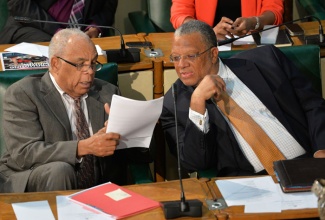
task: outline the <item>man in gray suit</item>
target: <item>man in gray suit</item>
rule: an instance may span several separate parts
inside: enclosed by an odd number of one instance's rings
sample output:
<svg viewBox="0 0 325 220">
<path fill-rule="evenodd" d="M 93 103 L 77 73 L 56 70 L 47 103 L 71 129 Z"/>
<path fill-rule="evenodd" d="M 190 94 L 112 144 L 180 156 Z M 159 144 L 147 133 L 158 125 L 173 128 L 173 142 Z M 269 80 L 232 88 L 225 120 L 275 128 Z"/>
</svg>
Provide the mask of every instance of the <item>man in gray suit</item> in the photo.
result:
<svg viewBox="0 0 325 220">
<path fill-rule="evenodd" d="M 94 167 L 92 175 L 95 181 L 94 185 L 110 181 L 121 185 L 126 183 L 126 163 L 123 151 L 115 151 L 121 135 L 114 133 L 106 133 L 105 123 L 108 117 L 110 103 L 113 94 L 119 94 L 118 88 L 110 83 L 94 78 L 96 70 L 100 69 L 102 65 L 97 62 L 98 56 L 94 44 L 84 32 L 76 29 L 64 29 L 55 34 L 50 42 L 49 51 L 50 66 L 49 71 L 44 74 L 28 76 L 10 86 L 6 92 L 3 105 L 4 110 L 3 119 L 4 136 L 6 148 L 0 163 L 0 192 L 22 192 L 43 191 L 76 189 L 78 184 L 76 175 L 78 168 L 82 166 L 86 155 L 94 155 L 93 163 Z M 81 106 L 87 121 L 90 137 L 82 140 L 77 139 L 76 116 L 73 115 L 75 98 L 80 98 Z"/>
</svg>

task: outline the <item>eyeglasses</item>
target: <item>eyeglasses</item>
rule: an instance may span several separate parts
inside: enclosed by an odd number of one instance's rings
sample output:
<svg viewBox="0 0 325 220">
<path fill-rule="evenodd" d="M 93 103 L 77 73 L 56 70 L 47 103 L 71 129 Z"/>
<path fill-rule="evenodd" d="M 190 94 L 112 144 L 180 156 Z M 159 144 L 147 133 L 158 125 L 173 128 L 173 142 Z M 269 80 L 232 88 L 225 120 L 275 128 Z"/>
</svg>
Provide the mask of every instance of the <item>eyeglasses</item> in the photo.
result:
<svg viewBox="0 0 325 220">
<path fill-rule="evenodd" d="M 193 54 L 183 55 L 175 55 L 171 54 L 170 57 L 170 61 L 173 62 L 179 62 L 181 59 L 182 58 L 185 60 L 193 61 L 198 57 L 202 55 L 208 51 L 215 46 L 212 46 L 210 47 L 204 51 L 200 53 Z"/>
<path fill-rule="evenodd" d="M 96 63 L 92 64 L 88 65 L 90 64 L 76 64 L 66 60 L 58 56 L 55 56 L 58 58 L 73 66 L 77 68 L 77 70 L 83 72 L 87 72 L 89 69 L 90 68 L 94 71 L 99 71 L 102 67 L 104 65 L 99 62 L 97 60 Z"/>
</svg>

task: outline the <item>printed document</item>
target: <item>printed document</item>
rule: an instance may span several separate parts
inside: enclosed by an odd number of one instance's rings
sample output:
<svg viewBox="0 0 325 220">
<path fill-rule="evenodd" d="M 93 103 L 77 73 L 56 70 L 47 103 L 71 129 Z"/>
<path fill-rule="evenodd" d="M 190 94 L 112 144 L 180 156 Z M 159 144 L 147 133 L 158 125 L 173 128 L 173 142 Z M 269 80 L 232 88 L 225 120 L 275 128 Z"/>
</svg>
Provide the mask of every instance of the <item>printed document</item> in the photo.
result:
<svg viewBox="0 0 325 220">
<path fill-rule="evenodd" d="M 142 147 L 149 148 L 154 128 L 161 114 L 163 101 L 163 97 L 147 101 L 140 101 L 127 98 L 117 95 L 113 95 L 112 101 L 111 103 L 108 124 L 106 132 L 111 132 L 118 133 L 122 136 L 116 149 L 121 149 L 133 147 Z"/>
</svg>

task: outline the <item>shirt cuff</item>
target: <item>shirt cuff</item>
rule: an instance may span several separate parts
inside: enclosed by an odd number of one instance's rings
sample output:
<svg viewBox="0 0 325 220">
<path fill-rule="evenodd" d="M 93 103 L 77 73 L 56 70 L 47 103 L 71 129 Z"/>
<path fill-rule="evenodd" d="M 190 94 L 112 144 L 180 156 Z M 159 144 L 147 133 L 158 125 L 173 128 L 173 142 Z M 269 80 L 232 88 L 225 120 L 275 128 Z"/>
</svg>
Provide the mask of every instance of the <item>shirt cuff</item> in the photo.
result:
<svg viewBox="0 0 325 220">
<path fill-rule="evenodd" d="M 206 109 L 204 115 L 201 114 L 196 112 L 196 111 L 189 109 L 189 118 L 202 132 L 207 133 L 209 130 L 209 118 L 207 110 Z"/>
</svg>

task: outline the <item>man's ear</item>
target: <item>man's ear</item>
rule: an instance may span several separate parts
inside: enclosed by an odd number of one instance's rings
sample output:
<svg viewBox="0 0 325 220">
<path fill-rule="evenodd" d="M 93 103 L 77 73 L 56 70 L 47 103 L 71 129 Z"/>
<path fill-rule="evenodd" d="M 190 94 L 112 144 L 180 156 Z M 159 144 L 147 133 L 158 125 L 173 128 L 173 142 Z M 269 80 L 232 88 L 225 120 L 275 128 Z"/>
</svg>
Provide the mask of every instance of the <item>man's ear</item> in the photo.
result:
<svg viewBox="0 0 325 220">
<path fill-rule="evenodd" d="M 218 57 L 219 51 L 217 47 L 213 47 L 212 49 L 211 47 L 212 62 L 213 64 L 214 62 L 214 64 L 218 62 Z"/>
<path fill-rule="evenodd" d="M 51 58 L 50 67 L 50 71 L 54 73 L 55 73 L 59 70 L 61 66 L 61 62 L 60 62 L 59 58 L 58 58 L 54 56 Z"/>
</svg>

